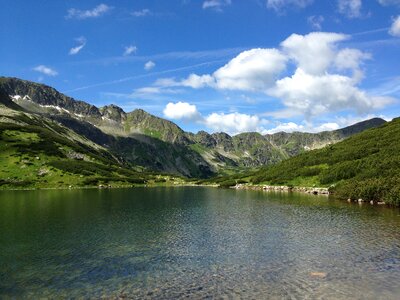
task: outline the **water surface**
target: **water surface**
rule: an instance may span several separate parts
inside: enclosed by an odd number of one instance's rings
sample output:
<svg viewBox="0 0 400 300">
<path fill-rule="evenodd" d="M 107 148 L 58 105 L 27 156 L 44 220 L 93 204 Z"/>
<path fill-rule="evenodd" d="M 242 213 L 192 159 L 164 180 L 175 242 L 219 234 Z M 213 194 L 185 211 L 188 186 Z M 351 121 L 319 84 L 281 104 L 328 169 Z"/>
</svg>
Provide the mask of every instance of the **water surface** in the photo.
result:
<svg viewBox="0 0 400 300">
<path fill-rule="evenodd" d="M 226 190 L 211 188 L 182 187 L 178 188 L 141 188 L 104 190 L 0 191 L 0 297 L 28 298 L 101 297 L 156 298 L 204 298 L 208 297 L 268 299 L 398 299 L 400 294 L 400 210 L 366 205 L 350 204 L 309 195 L 266 192 Z"/>
</svg>

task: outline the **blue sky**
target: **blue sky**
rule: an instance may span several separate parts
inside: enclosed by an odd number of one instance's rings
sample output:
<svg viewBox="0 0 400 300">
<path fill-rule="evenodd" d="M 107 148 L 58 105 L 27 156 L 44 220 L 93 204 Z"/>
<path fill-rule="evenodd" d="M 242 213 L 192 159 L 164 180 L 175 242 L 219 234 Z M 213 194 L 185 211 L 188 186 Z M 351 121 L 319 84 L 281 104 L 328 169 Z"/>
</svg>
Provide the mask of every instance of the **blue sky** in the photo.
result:
<svg viewBox="0 0 400 300">
<path fill-rule="evenodd" d="M 389 119 L 400 116 L 400 0 L 186 0 L 50 1 L 3 0 L 0 15 L 0 28 L 1 48 L 0 75 L 17 77 L 47 84 L 72 97 L 100 106 L 114 103 L 128 112 L 136 108 L 141 108 L 155 115 L 170 119 L 186 130 L 195 132 L 202 129 L 212 132 L 225 131 L 233 134 L 245 131 L 268 133 L 279 131 L 317 131 L 342 127 L 373 116 L 381 116 Z"/>
</svg>

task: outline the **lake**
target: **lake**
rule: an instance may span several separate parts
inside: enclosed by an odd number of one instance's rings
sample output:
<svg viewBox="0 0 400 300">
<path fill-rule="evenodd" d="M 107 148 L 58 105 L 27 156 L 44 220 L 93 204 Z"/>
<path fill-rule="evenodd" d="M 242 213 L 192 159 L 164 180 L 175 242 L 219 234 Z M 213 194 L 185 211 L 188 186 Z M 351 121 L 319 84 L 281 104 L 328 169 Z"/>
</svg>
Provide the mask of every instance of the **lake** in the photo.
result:
<svg viewBox="0 0 400 300">
<path fill-rule="evenodd" d="M 351 204 L 334 200 L 323 196 L 196 187 L 160 188 L 16 191 L 0 191 L 0 298 L 9 297 L 17 298 L 104 297 L 153 298 L 157 299 L 188 298 L 317 299 L 398 299 L 400 294 L 400 210 L 378 206 Z"/>
</svg>

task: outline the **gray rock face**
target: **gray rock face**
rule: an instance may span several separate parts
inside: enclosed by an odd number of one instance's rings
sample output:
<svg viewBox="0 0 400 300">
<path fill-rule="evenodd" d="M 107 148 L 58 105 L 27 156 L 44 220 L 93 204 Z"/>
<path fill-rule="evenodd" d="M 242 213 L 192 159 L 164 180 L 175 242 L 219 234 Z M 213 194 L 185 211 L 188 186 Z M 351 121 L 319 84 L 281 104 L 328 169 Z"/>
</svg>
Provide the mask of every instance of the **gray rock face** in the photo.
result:
<svg viewBox="0 0 400 300">
<path fill-rule="evenodd" d="M 9 95 L 14 95 L 29 96 L 30 100 L 40 105 L 47 106 L 53 106 L 63 108 L 73 113 L 86 116 L 90 116 L 96 118 L 100 118 L 101 114 L 98 108 L 85 102 L 76 100 L 60 93 L 53 88 L 45 85 L 19 79 L 15 78 L 10 78 L 0 77 L 0 85 L 4 92 L 5 92 Z"/>
</svg>

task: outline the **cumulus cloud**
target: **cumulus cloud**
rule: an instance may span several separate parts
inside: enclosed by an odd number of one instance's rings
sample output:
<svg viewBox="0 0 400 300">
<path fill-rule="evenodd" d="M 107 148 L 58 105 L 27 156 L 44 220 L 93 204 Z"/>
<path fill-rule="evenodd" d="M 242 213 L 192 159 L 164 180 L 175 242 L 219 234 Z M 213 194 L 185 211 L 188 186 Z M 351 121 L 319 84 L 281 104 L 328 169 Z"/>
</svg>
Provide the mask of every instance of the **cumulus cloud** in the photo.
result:
<svg viewBox="0 0 400 300">
<path fill-rule="evenodd" d="M 204 124 L 209 128 L 217 132 L 221 131 L 226 132 L 230 134 L 235 134 L 243 132 L 261 132 L 265 129 L 261 126 L 268 121 L 261 119 L 255 115 L 242 114 L 237 112 L 227 114 L 221 113 L 212 113 L 204 118 Z"/>
<path fill-rule="evenodd" d="M 286 123 L 279 123 L 276 127 L 266 130 L 263 131 L 263 134 L 272 134 L 280 132 L 292 133 L 293 132 L 305 132 L 316 133 L 326 131 L 332 131 L 341 128 L 340 122 L 330 122 L 318 124 L 314 124 L 310 122 L 303 122 L 303 124 L 297 124 L 293 122 L 290 122 Z M 350 124 L 346 123 L 345 126 L 349 125 Z"/>
<path fill-rule="evenodd" d="M 396 37 L 400 37 L 400 15 L 394 19 L 392 24 L 389 30 L 389 34 Z"/>
<path fill-rule="evenodd" d="M 147 61 L 144 66 L 144 68 L 147 72 L 148 71 L 154 68 L 156 65 L 153 61 Z"/>
<path fill-rule="evenodd" d="M 209 75 L 201 75 L 201 76 L 194 74 L 190 74 L 188 78 L 183 80 L 178 84 L 187 87 L 196 88 L 194 89 L 202 88 L 208 86 L 213 86 L 215 85 L 215 81 L 213 77 Z"/>
<path fill-rule="evenodd" d="M 39 72 L 48 76 L 54 76 L 58 75 L 58 72 L 51 68 L 44 65 L 39 65 L 35 67 L 34 66 L 33 70 Z"/>
<path fill-rule="evenodd" d="M 229 134 L 236 134 L 244 132 L 261 132 L 265 131 L 264 125 L 268 123 L 267 119 L 262 119 L 255 115 L 244 114 L 236 112 L 227 114 L 214 112 L 206 116 L 202 116 L 195 105 L 184 102 L 179 102 L 175 103 L 169 102 L 166 106 L 163 111 L 164 116 L 170 119 L 188 121 L 196 122 L 205 126 L 215 132 L 225 132 Z"/>
<path fill-rule="evenodd" d="M 349 18 L 358 18 L 362 16 L 361 11 L 362 5 L 362 1 L 360 0 L 338 0 L 338 9 L 341 14 L 345 15 Z"/>
<path fill-rule="evenodd" d="M 186 102 L 179 102 L 175 103 L 169 102 L 163 111 L 164 116 L 170 119 L 180 120 L 193 121 L 200 119 L 201 117 L 195 105 L 192 105 Z"/>
<path fill-rule="evenodd" d="M 291 58 L 296 62 L 299 68 L 311 74 L 323 74 L 328 68 L 334 60 L 336 55 L 336 44 L 341 41 L 345 40 L 349 38 L 347 35 L 335 33 L 317 32 L 313 32 L 306 35 L 293 34 L 281 43 L 282 48 L 287 54 Z"/>
<path fill-rule="evenodd" d="M 293 122 L 289 122 L 287 123 L 281 123 L 279 124 L 275 127 L 271 129 L 265 130 L 264 129 L 263 134 L 272 134 L 280 132 L 285 132 L 289 133 L 291 132 L 302 131 L 304 130 L 304 126 L 303 125 L 299 125 Z"/>
<path fill-rule="evenodd" d="M 298 68 L 293 76 L 284 78 L 277 81 L 275 88 L 270 90 L 270 94 L 281 99 L 286 106 L 290 108 L 303 113 L 307 118 L 328 112 L 352 108 L 359 113 L 366 113 L 372 109 L 381 108 L 392 101 L 386 97 L 376 97 L 370 96 L 355 86 L 352 78 L 346 76 L 335 74 L 312 75 L 299 68 Z"/>
<path fill-rule="evenodd" d="M 74 8 L 69 9 L 66 16 L 66 19 L 74 19 L 72 18 L 79 19 L 83 19 L 100 17 L 112 9 L 113 8 L 105 4 L 100 4 L 94 8 L 90 10 L 82 10 Z"/>
<path fill-rule="evenodd" d="M 86 38 L 82 36 L 74 40 L 79 43 L 78 44 L 77 46 L 70 49 L 69 54 L 70 55 L 75 55 L 79 53 L 83 48 L 86 44 Z"/>
<path fill-rule="evenodd" d="M 316 30 L 320 31 L 322 28 L 322 24 L 324 21 L 325 20 L 323 16 L 321 15 L 317 15 L 319 16 L 312 15 L 314 16 L 309 16 L 307 19 L 307 21 L 314 30 Z"/>
<path fill-rule="evenodd" d="M 262 49 L 258 48 L 242 52 L 227 64 L 216 71 L 213 75 L 215 79 L 217 88 L 222 89 L 255 91 L 261 91 L 272 85 L 277 76 L 285 69 L 287 59 L 278 49 Z"/>
<path fill-rule="evenodd" d="M 293 7 L 304 8 L 309 5 L 313 3 L 313 0 L 267 0 L 267 7 L 276 11 L 279 12 L 283 11 L 286 7 Z"/>
<path fill-rule="evenodd" d="M 277 77 L 285 68 L 287 59 L 278 49 L 262 49 L 258 48 L 245 51 L 241 53 L 211 75 L 201 75 L 191 74 L 188 78 L 181 81 L 180 85 L 195 88 L 211 87 L 219 89 L 251 91 L 263 91 L 272 85 Z"/>
<path fill-rule="evenodd" d="M 140 17 L 151 16 L 153 14 L 151 10 L 146 8 L 147 9 L 144 9 L 137 11 L 132 12 L 131 15 L 135 17 Z"/>
<path fill-rule="evenodd" d="M 352 48 L 341 47 L 340 43 L 351 37 L 343 34 L 324 32 L 314 32 L 306 35 L 292 34 L 280 44 L 281 48 L 265 49 L 253 49 L 244 51 L 211 74 L 192 74 L 184 79 L 166 78 L 156 81 L 155 85 L 163 87 L 188 87 L 197 89 L 206 87 L 221 90 L 231 90 L 264 94 L 275 99 L 284 105 L 280 110 L 263 114 L 279 119 L 302 115 L 308 120 L 318 115 L 340 111 L 355 111 L 361 115 L 384 107 L 393 102 L 393 98 L 378 95 L 385 95 L 371 91 L 367 92 L 358 87 L 364 76 L 363 66 L 365 60 L 371 59 L 371 54 Z M 228 115 L 214 114 L 213 118 L 209 117 L 203 118 L 212 121 L 219 116 L 221 120 L 226 120 Z M 291 65 L 293 65 L 293 73 L 281 75 Z M 228 117 L 235 120 L 237 115 L 233 114 Z M 214 124 L 212 128 L 217 128 Z"/>
<path fill-rule="evenodd" d="M 132 45 L 125 47 L 124 51 L 123 56 L 128 56 L 132 54 L 136 53 L 137 49 L 137 47 Z"/>
<path fill-rule="evenodd" d="M 346 70 L 352 70 L 353 74 L 353 79 L 357 82 L 362 81 L 364 74 L 360 67 L 364 60 L 368 60 L 372 57 L 370 53 L 363 52 L 357 49 L 346 48 L 339 51 L 336 56 L 334 64 L 339 71 Z"/>
<path fill-rule="evenodd" d="M 202 8 L 205 9 L 214 9 L 218 11 L 222 10 L 222 7 L 225 6 L 229 5 L 231 4 L 231 0 L 207 0 L 203 2 Z"/>
<path fill-rule="evenodd" d="M 170 119 L 194 122 L 204 125 L 213 132 L 224 132 L 233 135 L 245 132 L 258 132 L 262 134 L 273 134 L 279 132 L 319 132 L 336 130 L 376 116 L 371 114 L 360 116 L 342 116 L 331 119 L 328 122 L 316 123 L 306 120 L 299 124 L 294 122 L 279 122 L 275 124 L 268 120 L 257 115 L 253 115 L 236 112 L 231 113 L 213 112 L 204 117 L 198 110 L 196 105 L 190 104 L 186 102 L 179 102 L 175 103 L 171 102 L 166 105 L 163 112 L 165 117 Z M 388 119 L 383 116 L 378 116 L 383 118 Z"/>
</svg>

